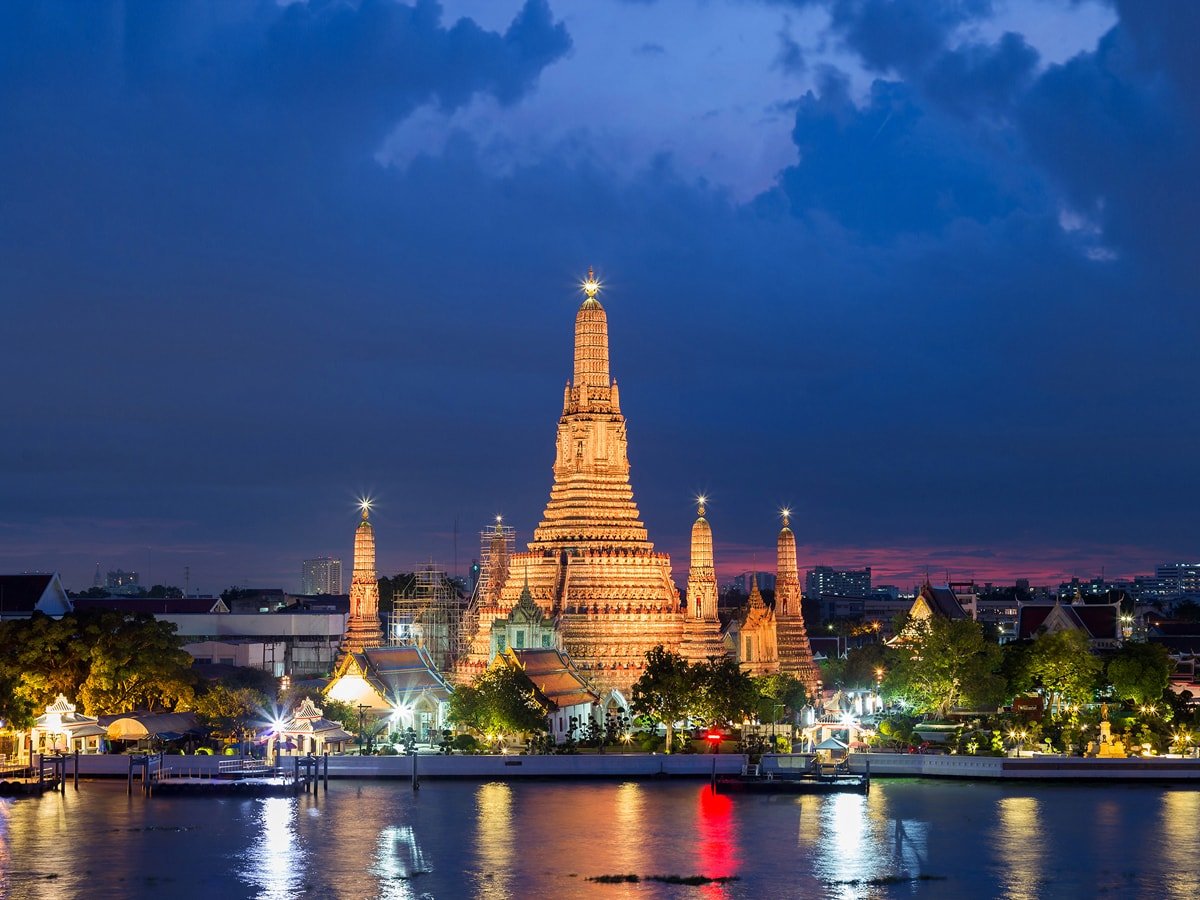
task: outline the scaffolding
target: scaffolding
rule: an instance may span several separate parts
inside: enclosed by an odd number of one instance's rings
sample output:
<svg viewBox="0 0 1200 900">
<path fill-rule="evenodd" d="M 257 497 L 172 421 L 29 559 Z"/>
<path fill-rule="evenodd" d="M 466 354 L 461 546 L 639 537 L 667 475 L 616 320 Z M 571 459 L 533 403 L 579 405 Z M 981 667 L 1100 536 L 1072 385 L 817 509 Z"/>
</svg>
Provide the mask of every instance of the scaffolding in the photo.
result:
<svg viewBox="0 0 1200 900">
<path fill-rule="evenodd" d="M 393 646 L 418 646 L 426 648 L 439 672 L 449 672 L 465 651 L 463 632 L 463 621 L 466 603 L 454 583 L 449 580 L 444 569 L 431 561 L 417 566 L 410 587 L 393 596 L 391 617 L 389 623 L 389 644 Z"/>
<path fill-rule="evenodd" d="M 495 525 L 480 531 L 481 552 L 480 557 L 480 572 L 472 597 L 472 607 L 496 605 L 507 575 L 509 562 L 515 550 L 515 528 L 504 525 L 498 520 Z"/>
</svg>

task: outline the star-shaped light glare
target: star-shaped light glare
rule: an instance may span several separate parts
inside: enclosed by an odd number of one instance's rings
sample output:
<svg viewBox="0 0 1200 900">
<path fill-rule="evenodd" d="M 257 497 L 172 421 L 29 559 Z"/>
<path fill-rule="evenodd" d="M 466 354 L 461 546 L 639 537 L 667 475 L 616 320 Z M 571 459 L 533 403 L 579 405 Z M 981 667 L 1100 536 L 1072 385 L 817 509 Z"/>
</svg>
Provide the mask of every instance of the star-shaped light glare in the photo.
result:
<svg viewBox="0 0 1200 900">
<path fill-rule="evenodd" d="M 360 497 L 357 502 L 359 508 L 364 518 L 366 518 L 373 506 L 374 502 L 372 498 L 366 497 Z"/>
<path fill-rule="evenodd" d="M 589 299 L 594 299 L 601 287 L 601 283 L 595 276 L 593 269 L 589 267 L 587 278 L 581 284 L 581 288 Z"/>
</svg>

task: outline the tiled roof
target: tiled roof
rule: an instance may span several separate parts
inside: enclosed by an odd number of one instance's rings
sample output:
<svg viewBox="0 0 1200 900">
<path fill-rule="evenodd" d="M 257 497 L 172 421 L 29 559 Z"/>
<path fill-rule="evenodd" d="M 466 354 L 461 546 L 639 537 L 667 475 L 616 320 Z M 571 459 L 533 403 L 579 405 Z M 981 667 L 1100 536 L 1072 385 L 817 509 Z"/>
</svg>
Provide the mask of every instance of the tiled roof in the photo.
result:
<svg viewBox="0 0 1200 900">
<path fill-rule="evenodd" d="M 205 614 L 215 612 L 228 612 L 227 606 L 218 598 L 146 598 L 111 597 L 107 598 L 79 598 L 74 601 L 75 607 L 80 610 L 101 609 L 133 613 L 144 613 L 152 615 L 177 614 Z"/>
<path fill-rule="evenodd" d="M 400 703 L 410 702 L 415 696 L 428 693 L 438 700 L 448 700 L 452 689 L 438 672 L 427 653 L 420 647 L 401 647 L 369 648 L 355 655 L 367 678 L 384 697 Z"/>
<path fill-rule="evenodd" d="M 0 612 L 9 611 L 32 612 L 50 584 L 53 574 L 23 574 L 21 575 L 0 575 Z"/>
<path fill-rule="evenodd" d="M 1029 639 L 1035 636 L 1054 610 L 1058 608 L 1074 626 L 1084 631 L 1093 640 L 1114 640 L 1119 638 L 1119 607 L 1114 604 L 1061 604 L 1021 604 L 1018 609 L 1018 619 L 1016 633 L 1017 639 Z"/>
<path fill-rule="evenodd" d="M 954 620 L 967 618 L 967 614 L 953 591 L 948 588 L 934 587 L 926 581 L 921 590 L 920 595 L 926 602 L 934 614 L 940 615 L 948 619 Z"/>
<path fill-rule="evenodd" d="M 560 708 L 599 701 L 599 696 L 566 656 L 555 649 L 539 649 L 512 650 L 512 655 L 517 659 L 529 680 L 547 699 Z"/>
</svg>

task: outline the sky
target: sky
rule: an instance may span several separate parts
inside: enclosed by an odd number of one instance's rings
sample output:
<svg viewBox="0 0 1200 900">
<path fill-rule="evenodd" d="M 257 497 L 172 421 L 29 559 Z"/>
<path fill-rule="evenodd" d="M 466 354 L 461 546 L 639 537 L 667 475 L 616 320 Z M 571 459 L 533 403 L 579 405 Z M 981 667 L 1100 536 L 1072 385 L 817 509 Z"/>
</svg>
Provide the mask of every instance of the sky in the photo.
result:
<svg viewBox="0 0 1200 900">
<path fill-rule="evenodd" d="M 478 552 L 478 533 L 499 512 L 527 541 L 546 501 L 581 278 L 590 264 L 604 280 L 612 359 L 628 421 L 633 487 L 651 536 L 684 582 L 694 495 L 707 493 L 720 573 L 773 566 L 778 507 L 791 505 L 802 565 L 873 566 L 876 581 L 909 585 L 923 576 L 1051 583 L 1075 575 L 1127 576 L 1200 553 L 1200 360 L 1196 223 L 1200 217 L 1200 58 L 1193 51 L 1200 5 L 1159 0 L 531 0 L 57 3 L 16 0 L 0 7 L 0 571 L 60 570 L 69 588 L 89 587 L 95 567 L 139 569 L 144 580 L 215 592 L 231 585 L 298 587 L 301 559 L 351 555 L 356 496 L 372 495 L 381 573 L 432 561 L 462 572 Z"/>
</svg>

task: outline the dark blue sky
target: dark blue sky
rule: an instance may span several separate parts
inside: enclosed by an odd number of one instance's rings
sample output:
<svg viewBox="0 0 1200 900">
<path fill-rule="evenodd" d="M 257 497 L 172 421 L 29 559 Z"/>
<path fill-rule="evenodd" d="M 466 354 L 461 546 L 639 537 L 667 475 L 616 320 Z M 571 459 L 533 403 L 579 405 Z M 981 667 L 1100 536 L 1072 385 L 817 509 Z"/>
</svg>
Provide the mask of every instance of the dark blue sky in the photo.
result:
<svg viewBox="0 0 1200 900">
<path fill-rule="evenodd" d="M 588 2 L 497 0 L 170 4 L 120 3 L 0 5 L 0 384 L 0 570 L 60 569 L 72 587 L 88 586 L 94 566 L 147 569 L 153 579 L 215 590 L 232 583 L 296 587 L 304 556 L 350 555 L 356 493 L 374 493 L 381 569 L 390 573 L 430 558 L 450 564 L 456 518 L 462 567 L 475 552 L 477 531 L 499 510 L 526 540 L 545 502 L 580 276 L 591 263 L 606 280 L 613 361 L 629 423 L 634 486 L 652 536 L 684 575 L 694 492 L 708 491 L 721 568 L 771 562 L 778 505 L 793 505 L 802 564 L 875 564 L 880 579 L 909 583 L 922 571 L 984 577 L 1131 573 L 1200 550 L 1198 254 L 1200 127 L 1200 5 L 1170 1 L 870 0 Z"/>
</svg>

